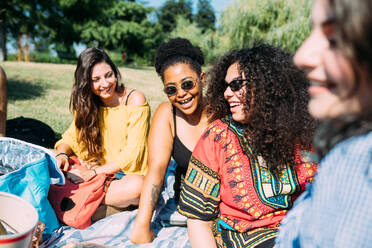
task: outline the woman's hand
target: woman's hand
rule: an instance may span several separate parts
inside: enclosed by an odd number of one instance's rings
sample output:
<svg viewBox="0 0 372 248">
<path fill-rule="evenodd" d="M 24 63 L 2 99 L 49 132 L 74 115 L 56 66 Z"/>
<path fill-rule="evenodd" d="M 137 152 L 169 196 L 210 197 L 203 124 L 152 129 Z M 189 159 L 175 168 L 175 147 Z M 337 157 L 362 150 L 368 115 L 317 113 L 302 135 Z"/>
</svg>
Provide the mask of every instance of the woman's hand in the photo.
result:
<svg viewBox="0 0 372 248">
<path fill-rule="evenodd" d="M 88 181 L 93 178 L 96 174 L 96 171 L 93 169 L 79 168 L 73 168 L 66 173 L 66 177 L 71 181 L 76 184 Z"/>
<path fill-rule="evenodd" d="M 57 154 L 56 158 L 58 167 L 63 171 L 68 171 L 70 167 L 70 165 L 68 159 L 69 159 L 68 156 L 62 153 L 58 154 Z"/>
<path fill-rule="evenodd" d="M 149 225 L 141 226 L 136 223 L 135 223 L 131 234 L 130 239 L 132 243 L 137 244 L 151 243 L 155 237 L 155 235 L 151 229 L 150 230 Z"/>
</svg>

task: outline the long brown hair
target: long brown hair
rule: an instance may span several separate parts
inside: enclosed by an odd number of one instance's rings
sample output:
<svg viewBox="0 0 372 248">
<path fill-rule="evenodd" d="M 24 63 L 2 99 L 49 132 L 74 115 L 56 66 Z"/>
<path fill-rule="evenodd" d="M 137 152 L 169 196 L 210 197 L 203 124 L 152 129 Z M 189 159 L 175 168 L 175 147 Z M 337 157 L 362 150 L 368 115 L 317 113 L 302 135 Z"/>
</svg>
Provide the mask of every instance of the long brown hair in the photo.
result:
<svg viewBox="0 0 372 248">
<path fill-rule="evenodd" d="M 355 0 L 351 1 L 347 0 L 329 0 L 332 9 L 335 26 L 335 38 L 340 50 L 346 58 L 352 65 L 355 78 L 355 84 L 349 95 L 350 98 L 357 90 L 360 85 L 363 76 L 367 76 L 368 80 L 367 83 L 371 83 L 372 73 L 372 18 L 371 14 L 372 8 L 372 1 L 368 0 Z M 366 109 L 369 113 L 370 109 Z"/>
<path fill-rule="evenodd" d="M 75 125 L 78 131 L 78 141 L 88 152 L 90 158 L 98 157 L 102 156 L 102 139 L 99 127 L 99 107 L 103 105 L 99 97 L 93 93 L 91 89 L 92 79 L 91 77 L 92 69 L 96 64 L 103 62 L 107 63 L 113 71 L 117 81 L 115 91 L 119 92 L 123 92 L 124 86 L 120 84 L 121 74 L 116 66 L 109 57 L 105 51 L 98 48 L 88 48 L 81 53 L 78 59 L 77 66 L 74 75 L 75 79 L 70 100 L 70 109 L 74 114 Z"/>
</svg>

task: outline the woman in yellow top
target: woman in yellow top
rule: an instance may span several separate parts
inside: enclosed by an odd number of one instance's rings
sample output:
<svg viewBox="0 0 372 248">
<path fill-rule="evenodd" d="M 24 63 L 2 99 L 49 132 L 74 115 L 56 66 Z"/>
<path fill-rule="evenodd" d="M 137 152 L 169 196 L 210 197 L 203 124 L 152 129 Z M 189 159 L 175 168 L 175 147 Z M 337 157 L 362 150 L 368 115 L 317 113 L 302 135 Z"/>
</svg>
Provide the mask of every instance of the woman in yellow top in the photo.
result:
<svg viewBox="0 0 372 248">
<path fill-rule="evenodd" d="M 55 145 L 57 161 L 61 169 L 68 172 L 67 176 L 72 182 L 77 183 L 88 181 L 97 174 L 104 173 L 115 173 L 121 171 L 127 175 L 118 180 L 112 181 L 105 196 L 104 204 L 120 208 L 138 204 L 143 181 L 143 176 L 147 170 L 147 140 L 150 112 L 149 106 L 144 96 L 141 92 L 124 87 L 120 82 L 121 75 L 118 69 L 103 49 L 87 48 L 79 57 L 75 75 L 75 80 L 70 101 L 70 108 L 74 115 L 74 120 L 62 137 Z M 75 154 L 80 160 L 87 164 L 89 169 L 77 169 L 69 168 L 68 156 Z"/>
</svg>

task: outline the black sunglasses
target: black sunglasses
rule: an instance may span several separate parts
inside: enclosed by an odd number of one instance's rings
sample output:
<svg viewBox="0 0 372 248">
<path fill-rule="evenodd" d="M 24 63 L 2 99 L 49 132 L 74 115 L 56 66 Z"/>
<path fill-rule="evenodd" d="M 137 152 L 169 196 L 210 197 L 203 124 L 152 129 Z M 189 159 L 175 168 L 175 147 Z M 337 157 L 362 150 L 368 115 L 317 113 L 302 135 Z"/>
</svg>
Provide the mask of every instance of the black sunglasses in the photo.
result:
<svg viewBox="0 0 372 248">
<path fill-rule="evenodd" d="M 244 85 L 244 82 L 249 81 L 246 79 L 236 79 L 234 80 L 233 80 L 229 83 L 228 83 L 225 81 L 224 83 L 225 91 L 229 86 L 231 90 L 235 92 L 236 91 L 240 90 Z"/>
<path fill-rule="evenodd" d="M 185 91 L 189 91 L 189 90 L 193 89 L 196 83 L 195 82 L 191 80 L 188 80 L 181 83 L 181 89 Z M 169 96 L 175 95 L 177 93 L 178 89 L 176 86 L 172 85 L 164 87 L 163 91 Z"/>
</svg>

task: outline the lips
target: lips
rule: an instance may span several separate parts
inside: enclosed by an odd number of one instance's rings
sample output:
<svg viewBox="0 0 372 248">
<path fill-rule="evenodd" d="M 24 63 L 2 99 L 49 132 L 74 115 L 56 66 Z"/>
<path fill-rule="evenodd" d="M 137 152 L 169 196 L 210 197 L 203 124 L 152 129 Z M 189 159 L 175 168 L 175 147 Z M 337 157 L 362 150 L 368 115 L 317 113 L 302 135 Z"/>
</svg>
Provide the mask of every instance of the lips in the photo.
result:
<svg viewBox="0 0 372 248">
<path fill-rule="evenodd" d="M 308 89 L 308 93 L 311 95 L 315 95 L 320 94 L 327 92 L 328 92 L 334 89 L 336 85 L 334 83 L 330 82 L 322 83 L 324 82 L 311 81 Z"/>
<path fill-rule="evenodd" d="M 111 91 L 112 87 L 112 86 L 102 89 L 100 89 L 100 92 L 103 93 L 109 93 Z"/>
<path fill-rule="evenodd" d="M 182 108 L 186 109 L 191 107 L 193 103 L 194 97 L 189 98 L 184 100 L 182 100 L 176 102 L 180 104 Z"/>
<path fill-rule="evenodd" d="M 233 114 L 235 112 L 240 112 L 242 107 L 244 106 L 244 104 L 240 102 L 229 102 L 230 110 Z"/>
</svg>

